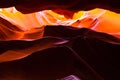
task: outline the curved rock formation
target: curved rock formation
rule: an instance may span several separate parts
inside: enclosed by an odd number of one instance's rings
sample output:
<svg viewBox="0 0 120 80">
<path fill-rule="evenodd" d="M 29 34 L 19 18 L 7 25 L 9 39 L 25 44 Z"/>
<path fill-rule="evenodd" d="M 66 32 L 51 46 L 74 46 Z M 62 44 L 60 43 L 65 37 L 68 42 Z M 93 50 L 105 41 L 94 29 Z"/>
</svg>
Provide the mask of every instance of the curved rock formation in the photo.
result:
<svg viewBox="0 0 120 80">
<path fill-rule="evenodd" d="M 0 9 L 0 80 L 69 80 L 66 78 L 75 78 L 76 75 L 78 80 L 120 80 L 119 73 L 120 75 L 120 67 L 119 63 L 120 59 L 119 56 L 120 50 L 120 29 L 119 24 L 120 14 L 115 13 L 110 11 L 106 11 L 105 9 L 113 10 L 114 11 L 119 12 L 119 1 L 101 0 L 91 1 L 93 0 L 56 0 L 0 0 L 0 7 L 3 8 L 15 6 L 17 10 L 22 11 L 20 12 L 16 11 L 15 8 Z M 51 11 L 40 11 L 48 9 L 53 10 L 59 13 L 65 15 L 59 15 Z M 103 12 L 101 9 L 86 11 L 79 11 L 82 10 L 86 10 L 96 8 L 103 8 Z M 22 14 L 24 13 L 31 13 L 29 14 Z M 77 12 L 74 14 L 72 13 Z M 87 13 L 87 18 L 86 16 Z"/>
<path fill-rule="evenodd" d="M 120 59 L 119 57 L 120 49 L 119 51 L 120 45 L 120 39 L 119 39 L 115 37 L 104 33 L 96 32 L 92 30 L 85 28 L 79 29 L 62 26 L 46 26 L 45 29 L 44 38 L 32 41 L 22 41 L 18 40 L 8 41 L 0 41 L 0 72 L 0 79 L 3 80 L 14 80 L 18 79 L 23 80 L 31 80 L 35 79 L 40 80 L 54 80 L 63 78 L 70 75 L 74 75 L 78 77 L 79 79 L 88 80 L 111 80 L 115 79 L 115 80 L 119 79 L 119 72 L 120 74 L 119 66 L 120 68 L 119 63 Z"/>
</svg>

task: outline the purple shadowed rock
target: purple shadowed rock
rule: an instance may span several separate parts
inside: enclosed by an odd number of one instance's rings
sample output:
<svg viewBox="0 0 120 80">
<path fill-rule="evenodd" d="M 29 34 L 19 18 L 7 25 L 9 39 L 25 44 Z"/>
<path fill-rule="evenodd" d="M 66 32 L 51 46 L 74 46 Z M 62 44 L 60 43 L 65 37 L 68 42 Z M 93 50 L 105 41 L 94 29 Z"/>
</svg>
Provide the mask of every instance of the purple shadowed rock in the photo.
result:
<svg viewBox="0 0 120 80">
<path fill-rule="evenodd" d="M 40 39 L 32 41 L 22 41 L 18 40 L 10 41 L 0 41 L 0 54 L 1 52 L 0 59 L 1 63 L 0 64 L 0 79 L 3 80 L 14 80 L 18 79 L 25 80 L 34 80 L 32 79 L 39 80 L 53 80 L 60 79 L 72 74 L 78 76 L 80 79 L 85 80 L 113 80 L 119 80 L 119 75 L 120 71 L 119 67 L 120 67 L 119 63 L 120 59 L 119 56 L 120 50 L 120 39 L 108 34 L 104 33 L 97 32 L 86 28 L 76 29 L 68 27 L 62 26 L 57 26 L 60 28 L 56 28 L 56 26 L 47 26 L 45 28 L 44 37 Z M 12 56 L 17 56 L 17 59 L 16 57 Z M 9 53 L 8 55 L 6 54 Z"/>
</svg>

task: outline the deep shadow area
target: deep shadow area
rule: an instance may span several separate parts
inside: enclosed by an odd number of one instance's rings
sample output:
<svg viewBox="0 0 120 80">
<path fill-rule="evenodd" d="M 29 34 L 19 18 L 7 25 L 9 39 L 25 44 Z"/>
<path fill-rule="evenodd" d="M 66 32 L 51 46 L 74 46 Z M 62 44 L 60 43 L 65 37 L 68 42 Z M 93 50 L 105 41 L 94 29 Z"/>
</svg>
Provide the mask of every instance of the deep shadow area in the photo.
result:
<svg viewBox="0 0 120 80">
<path fill-rule="evenodd" d="M 108 34 L 104 33 L 97 32 L 86 28 L 76 29 L 68 27 L 62 26 L 49 26 L 45 27 L 45 33 L 44 37 L 56 37 L 65 40 L 69 41 L 65 43 L 60 43 L 58 44 L 55 42 L 56 45 L 51 46 L 43 50 L 33 52 L 32 54 L 27 57 L 17 60 L 0 63 L 0 80 L 49 80 L 53 80 L 60 79 L 67 76 L 71 75 L 75 75 L 82 79 L 83 80 L 119 80 L 120 68 L 119 62 L 120 60 L 119 56 L 120 50 L 120 39 Z M 2 41 L 2 46 L 4 46 L 4 48 L 7 47 L 7 49 L 3 51 L 1 51 L 1 53 L 13 49 L 11 50 L 18 49 L 23 49 L 31 47 L 33 45 L 39 45 L 40 42 L 46 42 L 46 39 L 40 39 L 33 41 L 16 41 L 14 44 L 14 41 Z M 10 45 L 6 46 L 8 43 Z M 7 44 L 5 45 L 3 45 L 3 44 Z M 44 44 L 41 45 L 44 46 Z M 24 48 L 21 47 L 25 46 L 24 47 Z"/>
</svg>

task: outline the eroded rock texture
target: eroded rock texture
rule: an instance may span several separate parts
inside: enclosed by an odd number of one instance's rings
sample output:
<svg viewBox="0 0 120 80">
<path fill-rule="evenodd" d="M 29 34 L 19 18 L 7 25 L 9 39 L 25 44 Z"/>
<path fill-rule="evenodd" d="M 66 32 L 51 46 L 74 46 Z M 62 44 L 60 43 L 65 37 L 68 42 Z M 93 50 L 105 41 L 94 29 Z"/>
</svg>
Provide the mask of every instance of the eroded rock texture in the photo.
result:
<svg viewBox="0 0 120 80">
<path fill-rule="evenodd" d="M 120 50 L 120 39 L 108 34 L 94 31 L 89 29 L 83 28 L 78 29 L 68 26 L 70 27 L 60 26 L 46 26 L 44 32 L 44 38 L 28 41 L 15 40 L 5 41 L 0 41 L 0 80 L 54 80 L 58 79 L 58 80 L 69 75 L 75 75 L 83 80 L 120 80 L 119 73 L 120 75 L 120 67 L 119 63 L 120 59 L 119 56 Z M 5 7 L 16 6 L 16 8 L 20 11 L 24 13 L 29 13 L 47 9 L 64 9 L 76 11 L 81 10 L 86 10 L 98 7 L 104 8 L 118 12 L 119 12 L 119 1 L 101 0 L 97 1 L 81 0 L 67 0 L 63 1 L 59 0 L 10 0 L 0 0 L 0 6 L 1 8 Z"/>
<path fill-rule="evenodd" d="M 113 36 L 109 35 L 105 33 L 96 32 L 92 30 L 84 28 L 78 29 L 68 26 L 69 27 L 61 26 L 46 26 L 45 29 L 44 38 L 32 41 L 18 41 L 20 40 L 14 41 L 1 41 L 0 44 L 0 48 L 1 56 L 0 54 L 1 59 L 0 68 L 0 79 L 3 80 L 17 80 L 15 79 L 24 80 L 34 80 L 32 79 L 41 80 L 53 80 L 60 79 L 69 75 L 75 75 L 83 80 L 119 80 L 119 75 L 120 71 L 119 67 L 120 67 L 119 63 L 120 59 L 119 56 L 120 50 L 120 39 L 117 38 Z M 7 56 L 6 53 L 10 53 Z M 11 51 L 11 56 L 10 54 Z"/>
</svg>

